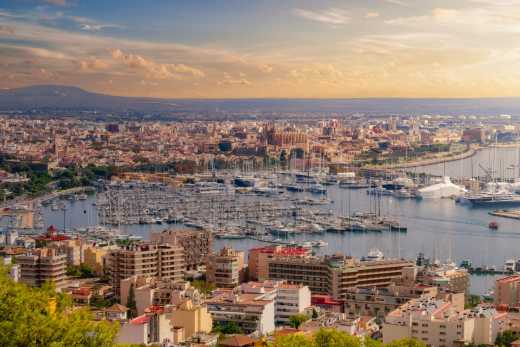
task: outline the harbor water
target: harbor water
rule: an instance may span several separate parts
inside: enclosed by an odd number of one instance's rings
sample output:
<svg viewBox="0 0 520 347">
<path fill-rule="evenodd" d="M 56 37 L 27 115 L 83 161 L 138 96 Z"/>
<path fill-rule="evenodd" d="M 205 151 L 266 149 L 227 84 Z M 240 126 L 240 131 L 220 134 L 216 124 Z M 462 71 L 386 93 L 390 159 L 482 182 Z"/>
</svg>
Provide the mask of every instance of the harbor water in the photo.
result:
<svg viewBox="0 0 520 347">
<path fill-rule="evenodd" d="M 299 234 L 288 239 L 299 242 L 317 240 L 325 240 L 329 246 L 314 249 L 317 254 L 330 254 L 339 252 L 357 257 L 365 256 L 372 249 L 376 248 L 382 251 L 386 257 L 395 257 L 413 259 L 421 252 L 427 257 L 444 261 L 450 260 L 458 264 L 463 260 L 470 260 L 474 266 L 494 266 L 501 270 L 505 260 L 520 257 L 520 220 L 491 217 L 488 213 L 490 209 L 473 207 L 458 204 L 452 199 L 425 200 L 401 199 L 389 196 L 382 196 L 378 205 L 381 210 L 381 214 L 393 218 L 408 227 L 408 232 Z M 69 229 L 97 225 L 95 198 L 91 197 L 81 201 L 66 201 L 67 206 L 66 211 L 54 211 L 49 207 L 43 207 L 44 224 Z M 327 196 L 333 203 L 322 207 L 344 216 L 357 211 L 374 211 L 375 201 L 367 194 L 365 189 L 343 189 L 336 185 L 327 187 Z M 471 167 L 475 170 L 475 166 L 489 167 L 494 150 L 486 149 L 480 151 L 473 157 L 459 161 L 416 168 L 417 172 L 423 172 L 442 175 L 444 171 L 450 176 L 471 175 Z M 501 162 L 503 167 L 512 169 L 503 171 L 505 177 L 512 177 L 514 167 L 517 163 L 518 148 L 498 148 L 496 152 L 495 164 Z M 120 225 L 121 233 L 142 236 L 145 240 L 151 231 L 157 231 L 173 227 L 166 224 L 149 224 L 145 225 Z M 227 245 L 245 251 L 251 248 L 267 244 L 251 239 L 215 239 L 214 244 L 215 250 Z M 481 294 L 487 291 L 493 284 L 494 276 L 472 276 L 472 292 Z M 499 230 L 492 230 L 488 227 L 490 220 L 496 220 L 499 225 Z M 309 193 L 290 193 L 296 196 L 309 197 Z M 474 176 L 484 175 L 473 170 Z"/>
</svg>

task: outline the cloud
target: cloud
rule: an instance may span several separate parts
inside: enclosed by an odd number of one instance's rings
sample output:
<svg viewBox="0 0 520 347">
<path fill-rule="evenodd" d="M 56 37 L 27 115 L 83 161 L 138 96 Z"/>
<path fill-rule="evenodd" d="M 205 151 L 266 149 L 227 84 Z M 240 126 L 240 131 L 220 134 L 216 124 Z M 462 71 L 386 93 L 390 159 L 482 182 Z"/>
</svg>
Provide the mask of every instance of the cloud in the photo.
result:
<svg viewBox="0 0 520 347">
<path fill-rule="evenodd" d="M 6 25 L 1 25 L 0 23 L 0 35 L 13 35 L 15 32 L 13 28 L 13 27 Z"/>
<path fill-rule="evenodd" d="M 67 4 L 67 0 L 44 0 L 46 3 L 58 6 L 66 6 Z"/>
<path fill-rule="evenodd" d="M 460 34 L 464 32 L 470 35 L 474 38 L 479 34 L 504 33 L 520 33 L 520 15 L 515 14 L 515 6 L 492 6 L 490 2 L 490 6 L 474 7 L 469 7 L 456 9 L 450 8 L 436 8 L 432 9 L 430 14 L 418 16 L 401 17 L 392 19 L 385 21 L 387 24 L 420 29 L 429 28 L 429 30 L 435 30 L 441 28 L 449 29 L 454 34 Z"/>
<path fill-rule="evenodd" d="M 323 82 L 332 83 L 339 83 L 344 76 L 344 73 L 340 70 L 333 64 L 319 63 L 315 63 L 309 65 L 303 66 L 289 71 L 289 76 L 299 82 L 313 81 L 323 83 Z"/>
<path fill-rule="evenodd" d="M 77 16 L 67 16 L 67 18 L 79 25 L 80 29 L 86 31 L 94 32 L 99 31 L 110 28 L 122 29 L 125 27 L 119 24 L 107 23 L 101 23 L 97 21 L 90 18 L 83 17 Z"/>
<path fill-rule="evenodd" d="M 219 85 L 241 85 L 248 86 L 252 85 L 252 82 L 246 79 L 244 75 L 241 73 L 239 73 L 240 77 L 237 78 L 233 77 L 228 73 L 224 73 L 224 78 L 216 83 Z"/>
<path fill-rule="evenodd" d="M 125 53 L 119 49 L 115 49 L 110 52 L 113 59 L 122 63 L 132 69 L 144 70 L 148 75 L 148 77 L 158 79 L 182 79 L 185 77 L 195 77 L 200 78 L 205 77 L 205 73 L 201 70 L 184 64 L 162 64 L 135 54 Z"/>
<path fill-rule="evenodd" d="M 102 70 L 109 68 L 109 64 L 105 61 L 101 59 L 97 58 L 90 58 L 83 60 L 79 61 L 79 65 L 81 70 L 87 71 Z"/>
<path fill-rule="evenodd" d="M 259 66 L 260 71 L 264 72 L 265 73 L 272 73 L 273 71 L 273 66 L 269 64 L 263 64 Z"/>
<path fill-rule="evenodd" d="M 408 6 L 410 5 L 406 2 L 399 0 L 383 0 L 386 2 L 394 5 L 403 6 Z"/>
<path fill-rule="evenodd" d="M 318 10 L 316 11 L 298 8 L 293 10 L 293 14 L 300 17 L 310 20 L 330 24 L 337 25 L 346 24 L 351 21 L 351 17 L 348 11 L 342 9 L 334 8 L 327 9 L 323 10 Z"/>
<path fill-rule="evenodd" d="M 365 14 L 365 18 L 376 18 L 380 16 L 381 15 L 377 12 L 370 11 Z"/>
</svg>

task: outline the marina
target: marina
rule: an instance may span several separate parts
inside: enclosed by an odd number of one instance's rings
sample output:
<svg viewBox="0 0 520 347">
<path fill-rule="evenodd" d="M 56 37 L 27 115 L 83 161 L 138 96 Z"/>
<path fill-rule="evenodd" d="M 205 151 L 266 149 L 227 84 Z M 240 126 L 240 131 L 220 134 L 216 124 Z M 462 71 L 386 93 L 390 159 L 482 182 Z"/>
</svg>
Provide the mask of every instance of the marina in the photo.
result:
<svg viewBox="0 0 520 347">
<path fill-rule="evenodd" d="M 490 207 L 478 207 L 462 203 L 451 194 L 436 194 L 431 198 L 405 197 L 401 189 L 421 189 L 420 187 L 408 188 L 396 181 L 383 188 L 382 183 L 391 179 L 374 178 L 370 181 L 359 178 L 357 184 L 368 184 L 367 188 L 345 188 L 325 175 L 319 176 L 316 182 L 328 181 L 325 194 L 313 194 L 305 188 L 318 183 L 298 183 L 291 174 L 274 173 L 258 173 L 253 187 L 238 187 L 232 184 L 233 174 L 221 173 L 226 183 L 208 182 L 190 183 L 174 188 L 157 185 L 124 187 L 115 185 L 94 197 L 89 195 L 86 200 L 74 199 L 62 199 L 56 200 L 66 208 L 54 210 L 52 203 L 41 207 L 44 224 L 72 230 L 81 230 L 98 226 L 109 229 L 117 229 L 120 236 L 147 239 L 151 231 L 189 227 L 196 228 L 211 228 L 214 232 L 214 250 L 228 245 L 241 251 L 264 244 L 310 245 L 314 253 L 320 255 L 340 252 L 361 258 L 374 248 L 380 249 L 387 257 L 414 259 L 420 251 L 432 259 L 451 260 L 458 264 L 469 259 L 474 265 L 472 283 L 476 291 L 484 293 L 490 286 L 495 275 L 499 274 L 508 260 L 516 257 L 520 238 L 517 221 Z M 443 183 L 442 179 L 430 179 L 423 187 Z M 390 222 L 395 222 L 404 229 L 392 230 Z M 490 221 L 496 221 L 500 228 L 490 229 Z M 460 186 L 461 179 L 455 179 L 453 184 Z M 509 153 L 510 149 L 505 148 L 497 151 Z M 376 224 L 386 221 L 386 226 Z M 294 185 L 301 189 L 291 189 Z"/>
</svg>

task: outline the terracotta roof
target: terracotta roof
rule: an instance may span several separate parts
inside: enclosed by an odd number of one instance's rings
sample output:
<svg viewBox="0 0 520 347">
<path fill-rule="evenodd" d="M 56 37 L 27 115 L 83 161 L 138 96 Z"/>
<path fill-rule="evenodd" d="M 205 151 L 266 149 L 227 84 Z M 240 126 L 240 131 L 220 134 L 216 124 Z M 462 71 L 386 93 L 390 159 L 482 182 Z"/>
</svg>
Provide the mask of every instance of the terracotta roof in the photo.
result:
<svg viewBox="0 0 520 347">
<path fill-rule="evenodd" d="M 238 347 L 250 345 L 254 344 L 254 340 L 249 337 L 250 336 L 244 335 L 233 335 L 223 340 L 221 343 L 222 346 L 234 347 Z"/>
<path fill-rule="evenodd" d="M 142 316 L 137 317 L 130 321 L 131 324 L 137 325 L 141 325 L 149 322 L 150 319 L 149 316 L 145 315 L 140 315 Z"/>
</svg>

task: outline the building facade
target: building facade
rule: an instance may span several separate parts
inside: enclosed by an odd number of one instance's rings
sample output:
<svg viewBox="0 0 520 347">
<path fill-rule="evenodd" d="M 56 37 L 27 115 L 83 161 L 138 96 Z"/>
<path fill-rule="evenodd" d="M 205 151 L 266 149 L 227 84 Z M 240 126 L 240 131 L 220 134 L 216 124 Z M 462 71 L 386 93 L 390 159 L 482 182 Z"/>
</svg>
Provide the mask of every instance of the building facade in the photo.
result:
<svg viewBox="0 0 520 347">
<path fill-rule="evenodd" d="M 243 278 L 244 264 L 244 252 L 233 250 L 234 249 L 224 247 L 220 252 L 209 255 L 206 267 L 206 273 L 207 281 L 214 284 L 219 288 L 233 288 L 239 285 Z"/>
<path fill-rule="evenodd" d="M 167 279 L 175 281 L 182 281 L 184 277 L 184 273 L 186 269 L 184 259 L 184 251 L 182 247 L 165 243 L 161 244 L 155 243 L 146 243 L 142 244 L 132 245 L 125 248 L 111 251 L 107 257 L 107 263 L 111 277 L 114 292 L 118 297 L 120 293 L 120 285 L 122 280 L 135 275 L 141 275 L 149 277 L 155 277 L 159 279 Z"/>
<path fill-rule="evenodd" d="M 197 269 L 200 265 L 205 265 L 208 256 L 212 248 L 212 238 L 210 230 L 167 230 L 159 233 L 151 233 L 150 238 L 152 242 L 167 243 L 179 245 L 184 249 L 185 261 L 187 270 Z"/>
<path fill-rule="evenodd" d="M 32 249 L 28 254 L 16 256 L 16 262 L 20 269 L 19 278 L 20 281 L 29 285 L 39 286 L 46 282 L 51 282 L 55 285 L 57 289 L 63 288 L 66 284 L 66 274 L 67 258 L 65 254 L 59 254 L 57 250 L 49 248 Z"/>
<path fill-rule="evenodd" d="M 369 286 L 384 287 L 402 279 L 404 269 L 416 267 L 412 262 L 397 260 L 369 261 L 360 261 L 342 256 L 330 256 L 321 258 L 317 257 L 275 257 L 268 261 L 269 279 L 274 280 L 286 280 L 290 283 L 302 284 L 308 286 L 313 294 L 329 294 L 335 299 L 344 300 L 350 288 Z"/>
</svg>

